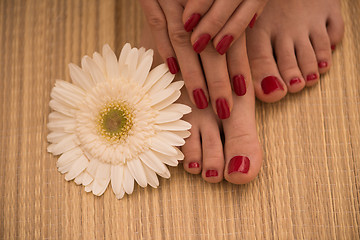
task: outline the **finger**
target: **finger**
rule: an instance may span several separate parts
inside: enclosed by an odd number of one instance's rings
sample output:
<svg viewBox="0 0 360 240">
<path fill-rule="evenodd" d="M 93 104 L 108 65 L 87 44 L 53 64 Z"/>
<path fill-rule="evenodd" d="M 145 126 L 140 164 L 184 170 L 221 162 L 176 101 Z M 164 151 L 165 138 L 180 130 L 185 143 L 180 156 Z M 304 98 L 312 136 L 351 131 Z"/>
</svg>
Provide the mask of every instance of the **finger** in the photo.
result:
<svg viewBox="0 0 360 240">
<path fill-rule="evenodd" d="M 210 97 L 214 110 L 217 114 L 220 119 L 226 119 L 230 117 L 230 113 L 233 105 L 232 94 L 227 65 L 226 60 L 226 56 L 218 54 L 215 49 L 212 45 L 208 45 L 205 50 L 201 54 L 201 58 L 207 81 Z"/>
<path fill-rule="evenodd" d="M 222 29 L 218 32 L 213 41 L 214 46 L 219 53 L 219 54 L 223 54 L 227 52 L 232 43 L 233 43 L 243 34 L 248 25 L 251 29 L 254 25 L 257 17 L 265 6 L 266 2 L 265 0 L 245 0 L 236 10 L 230 18 Z"/>
<path fill-rule="evenodd" d="M 175 57 L 175 53 L 172 47 L 169 37 L 167 29 L 167 25 L 165 16 L 161 8 L 156 0 L 139 0 L 143 8 L 145 16 L 150 27 L 152 31 L 156 46 L 161 57 L 167 64 L 171 73 L 176 74 L 179 70 L 178 62 Z"/>
<path fill-rule="evenodd" d="M 201 66 L 199 61 L 198 56 L 193 50 L 190 41 L 190 34 L 186 32 L 181 21 L 183 8 L 176 1 L 170 1 L 164 0 L 159 2 L 165 14 L 168 25 L 168 29 L 171 42 L 177 56 L 186 88 L 191 100 L 199 109 L 205 109 L 208 105 L 208 96 L 207 89 L 204 77 Z"/>
<path fill-rule="evenodd" d="M 193 47 L 196 52 L 199 53 L 204 50 L 208 42 L 204 41 L 204 35 L 211 36 L 209 40 L 215 36 L 223 27 L 238 6 L 241 0 L 230 1 L 224 0 L 226 1 L 215 1 L 209 10 L 202 18 L 198 25 L 194 30 L 191 36 L 191 42 L 193 43 Z M 231 39 L 226 40 L 231 43 Z"/>
<path fill-rule="evenodd" d="M 196 28 L 196 26 L 200 20 L 201 16 L 203 16 L 210 8 L 214 1 L 215 0 L 188 0 L 188 2 L 186 3 L 182 17 L 184 25 L 184 29 L 188 32 L 192 31 L 195 26 Z"/>
</svg>

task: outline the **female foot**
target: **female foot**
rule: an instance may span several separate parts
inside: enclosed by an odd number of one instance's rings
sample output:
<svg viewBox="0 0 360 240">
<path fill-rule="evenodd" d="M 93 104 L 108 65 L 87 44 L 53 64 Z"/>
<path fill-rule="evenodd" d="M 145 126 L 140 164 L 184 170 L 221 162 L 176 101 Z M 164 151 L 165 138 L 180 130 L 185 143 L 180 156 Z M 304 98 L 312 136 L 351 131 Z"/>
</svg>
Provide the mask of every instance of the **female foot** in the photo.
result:
<svg viewBox="0 0 360 240">
<path fill-rule="evenodd" d="M 183 89 L 179 102 L 186 104 L 192 107 L 192 113 L 185 115 L 184 119 L 192 124 L 191 132 L 191 136 L 187 138 L 182 150 L 185 156 L 183 163 L 184 169 L 188 172 L 194 174 L 201 174 L 204 180 L 213 183 L 220 182 L 224 178 L 231 183 L 240 184 L 244 184 L 250 181 L 256 177 L 260 169 L 262 161 L 262 152 L 257 136 L 255 118 L 255 98 L 251 78 L 249 65 L 247 60 L 245 37 L 243 36 L 228 50 L 227 59 L 229 69 L 227 70 L 233 78 L 234 83 L 241 79 L 244 84 L 246 79 L 245 90 L 244 85 L 239 89 L 243 91 L 243 95 L 236 91 L 238 95 L 233 94 L 234 107 L 231 116 L 227 119 L 220 121 L 217 116 L 211 108 L 200 110 L 193 105 L 188 97 L 187 92 Z M 152 48 L 156 45 L 149 37 L 150 31 L 145 25 L 141 45 L 147 48 Z M 204 67 L 205 75 L 214 70 L 219 71 L 220 67 L 216 68 L 205 67 L 208 62 L 204 61 Z M 210 52 L 216 59 L 225 57 L 218 54 L 213 46 L 207 46 L 214 49 Z M 225 136 L 223 145 L 220 133 L 222 127 Z M 161 63 L 161 58 L 155 53 L 155 61 Z"/>
<path fill-rule="evenodd" d="M 285 96 L 287 92 L 294 93 L 300 91 L 306 86 L 311 86 L 315 84 L 319 81 L 319 75 L 328 71 L 331 66 L 331 52 L 341 40 L 343 36 L 344 28 L 343 20 L 341 14 L 339 0 L 270 0 L 253 28 L 247 30 L 247 45 L 250 65 L 253 78 L 256 96 L 261 100 L 265 102 L 274 102 L 279 100 Z"/>
</svg>

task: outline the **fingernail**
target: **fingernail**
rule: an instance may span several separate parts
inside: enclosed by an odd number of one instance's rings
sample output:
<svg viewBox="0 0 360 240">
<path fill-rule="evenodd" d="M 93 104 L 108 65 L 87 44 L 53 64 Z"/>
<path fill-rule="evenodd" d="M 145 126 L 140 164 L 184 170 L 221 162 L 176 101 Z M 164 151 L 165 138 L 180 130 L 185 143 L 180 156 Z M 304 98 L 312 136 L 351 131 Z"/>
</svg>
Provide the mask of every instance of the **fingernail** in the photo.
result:
<svg viewBox="0 0 360 240">
<path fill-rule="evenodd" d="M 216 48 L 217 52 L 222 55 L 227 52 L 228 48 L 230 47 L 231 43 L 233 40 L 234 39 L 233 36 L 229 35 L 225 35 L 220 41 L 217 45 Z"/>
<path fill-rule="evenodd" d="M 188 32 L 192 31 L 193 29 L 198 23 L 200 21 L 201 15 L 197 13 L 195 13 L 191 15 L 184 25 L 184 29 Z"/>
<path fill-rule="evenodd" d="M 225 98 L 220 98 L 216 100 L 216 105 L 217 113 L 220 119 L 225 119 L 229 118 L 230 114 L 230 112 L 228 104 Z"/>
<path fill-rule="evenodd" d="M 318 67 L 321 68 L 326 68 L 328 65 L 329 64 L 325 61 L 319 61 L 318 63 Z"/>
<path fill-rule="evenodd" d="M 234 172 L 247 173 L 249 170 L 250 165 L 250 161 L 248 157 L 244 156 L 234 156 L 230 161 L 228 167 L 228 174 L 230 174 Z"/>
<path fill-rule="evenodd" d="M 291 85 L 297 84 L 301 83 L 301 79 L 297 77 L 296 77 L 292 79 L 291 79 L 289 83 Z"/>
<path fill-rule="evenodd" d="M 242 96 L 246 94 L 246 86 L 245 79 L 243 75 L 237 75 L 233 77 L 233 83 L 234 91 L 238 96 Z"/>
<path fill-rule="evenodd" d="M 332 52 L 333 51 L 336 49 L 336 45 L 331 45 Z"/>
<path fill-rule="evenodd" d="M 190 167 L 188 168 L 199 168 L 200 164 L 199 166 L 199 163 L 195 162 L 190 162 L 188 166 Z"/>
<path fill-rule="evenodd" d="M 315 73 L 313 74 L 311 74 L 307 75 L 307 81 L 312 81 L 317 79 L 318 77 L 319 76 Z"/>
<path fill-rule="evenodd" d="M 214 177 L 218 176 L 218 171 L 216 170 L 207 170 L 205 175 L 207 176 L 205 177 Z"/>
<path fill-rule="evenodd" d="M 177 62 L 176 58 L 172 57 L 168 58 L 167 59 L 167 63 L 169 70 L 172 74 L 176 74 L 179 70 L 178 62 Z"/>
<path fill-rule="evenodd" d="M 212 37 L 208 34 L 204 34 L 200 36 L 198 40 L 194 43 L 193 48 L 195 52 L 199 53 L 203 51 L 206 47 L 211 38 Z"/>
<path fill-rule="evenodd" d="M 255 14 L 251 20 L 249 24 L 249 28 L 253 28 L 256 21 L 257 16 L 256 12 Z"/>
<path fill-rule="evenodd" d="M 203 90 L 200 88 L 193 90 L 193 95 L 196 106 L 200 109 L 203 109 L 207 107 L 208 106 L 208 102 Z"/>
<path fill-rule="evenodd" d="M 284 89 L 277 77 L 273 76 L 269 76 L 265 78 L 264 78 L 261 83 L 261 86 L 263 90 L 264 94 L 269 94 L 277 90 L 284 90 Z"/>
</svg>

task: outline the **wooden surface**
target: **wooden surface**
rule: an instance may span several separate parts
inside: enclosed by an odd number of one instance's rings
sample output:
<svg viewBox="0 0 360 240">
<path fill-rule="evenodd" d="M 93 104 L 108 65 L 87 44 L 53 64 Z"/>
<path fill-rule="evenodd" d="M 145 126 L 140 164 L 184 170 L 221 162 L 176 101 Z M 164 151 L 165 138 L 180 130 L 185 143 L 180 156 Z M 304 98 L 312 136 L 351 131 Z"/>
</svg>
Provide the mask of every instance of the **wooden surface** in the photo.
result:
<svg viewBox="0 0 360 240">
<path fill-rule="evenodd" d="M 84 189 L 73 182 L 66 182 L 56 168 L 56 158 L 46 152 L 47 118 L 49 111 L 49 92 L 57 78 L 70 81 L 67 65 L 70 61 L 79 64 L 82 56 L 101 50 L 103 43 L 109 43 L 118 54 L 124 42 L 139 43 L 142 15 L 138 1 L 126 0 L 97 1 L 93 0 L 31 0 L 26 1 L 0 0 L 0 239 L 44 239 L 100 239 L 107 238 L 130 239 L 284 239 L 359 239 L 360 211 L 359 197 L 360 167 L 360 115 L 359 111 L 360 95 L 360 56 L 359 49 L 360 33 L 359 28 L 360 2 L 356 0 L 343 0 L 343 10 L 346 26 L 345 38 L 333 54 L 333 66 L 330 72 L 322 77 L 320 84 L 295 95 L 289 96 L 279 103 L 273 104 L 257 103 L 257 125 L 264 152 L 264 164 L 258 178 L 247 186 L 237 186 L 224 182 L 217 184 L 208 184 L 199 177 L 184 173 L 182 166 L 171 168 L 172 178 L 168 180 L 161 179 L 159 189 L 135 187 L 134 193 L 120 201 L 108 190 L 101 198 L 85 193 Z"/>
</svg>

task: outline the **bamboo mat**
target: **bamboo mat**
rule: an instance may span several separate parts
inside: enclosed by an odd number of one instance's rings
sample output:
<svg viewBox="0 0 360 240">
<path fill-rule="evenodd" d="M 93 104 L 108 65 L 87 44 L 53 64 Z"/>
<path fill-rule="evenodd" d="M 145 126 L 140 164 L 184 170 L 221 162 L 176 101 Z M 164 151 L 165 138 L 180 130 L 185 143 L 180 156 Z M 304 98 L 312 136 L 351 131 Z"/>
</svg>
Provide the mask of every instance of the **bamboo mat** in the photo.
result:
<svg viewBox="0 0 360 240">
<path fill-rule="evenodd" d="M 70 61 L 79 64 L 82 56 L 101 50 L 103 43 L 109 43 L 118 54 L 124 42 L 139 43 L 142 15 L 138 2 L 129 0 L 45 0 L 11 1 L 0 0 L 0 239 L 102 239 L 106 238 L 131 239 L 359 239 L 360 211 L 359 197 L 360 153 L 360 77 L 359 26 L 360 2 L 356 0 L 342 0 L 343 11 L 346 25 L 345 38 L 333 55 L 333 66 L 330 72 L 323 76 L 319 84 L 298 94 L 292 95 L 275 104 L 265 104 L 258 102 L 256 112 L 259 135 L 264 152 L 264 165 L 257 179 L 246 186 L 237 186 L 224 182 L 217 184 L 208 184 L 199 177 L 184 173 L 182 166 L 171 168 L 171 180 L 161 179 L 159 189 L 135 187 L 134 193 L 120 201 L 108 190 L 101 198 L 85 193 L 84 188 L 65 181 L 63 176 L 56 170 L 56 158 L 47 153 L 46 128 L 48 112 L 49 93 L 56 79 L 70 80 L 67 65 Z"/>
</svg>

